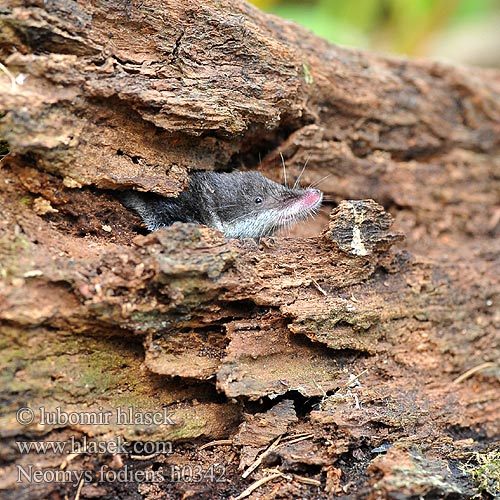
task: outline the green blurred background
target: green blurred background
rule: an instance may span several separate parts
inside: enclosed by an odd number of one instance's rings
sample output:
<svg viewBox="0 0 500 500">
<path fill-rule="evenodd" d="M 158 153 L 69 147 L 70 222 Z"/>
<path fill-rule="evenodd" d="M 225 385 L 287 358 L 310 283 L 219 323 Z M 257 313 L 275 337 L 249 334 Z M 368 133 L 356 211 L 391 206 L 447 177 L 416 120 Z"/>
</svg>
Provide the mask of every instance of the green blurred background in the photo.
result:
<svg viewBox="0 0 500 500">
<path fill-rule="evenodd" d="M 401 54 L 487 66 L 500 66 L 500 0 L 295 0 L 251 0 L 253 4 L 262 9 L 301 24 L 320 36 L 334 43 L 386 53 Z"/>
</svg>

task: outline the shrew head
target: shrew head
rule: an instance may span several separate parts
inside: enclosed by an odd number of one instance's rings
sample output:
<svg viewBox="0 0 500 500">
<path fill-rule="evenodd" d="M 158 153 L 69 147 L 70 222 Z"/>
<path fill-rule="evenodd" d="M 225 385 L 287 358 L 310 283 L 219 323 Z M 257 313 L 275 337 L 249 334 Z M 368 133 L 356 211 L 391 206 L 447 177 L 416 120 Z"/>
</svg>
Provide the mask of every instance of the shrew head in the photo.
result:
<svg viewBox="0 0 500 500">
<path fill-rule="evenodd" d="M 294 189 L 275 182 L 256 172 L 236 172 L 224 174 L 198 174 L 204 177 L 205 196 L 209 198 L 210 209 L 220 221 L 221 228 L 228 238 L 258 238 L 270 235 L 283 228 L 289 227 L 295 223 L 312 215 L 319 209 L 322 199 L 322 193 L 318 190 L 313 188 L 303 189 Z"/>
</svg>

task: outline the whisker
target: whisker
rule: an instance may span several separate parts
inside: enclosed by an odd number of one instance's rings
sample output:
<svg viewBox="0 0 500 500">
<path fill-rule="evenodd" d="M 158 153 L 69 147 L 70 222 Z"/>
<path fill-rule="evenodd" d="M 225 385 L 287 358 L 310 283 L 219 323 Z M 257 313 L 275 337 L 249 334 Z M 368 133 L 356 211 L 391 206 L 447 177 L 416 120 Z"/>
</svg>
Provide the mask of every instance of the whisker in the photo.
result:
<svg viewBox="0 0 500 500">
<path fill-rule="evenodd" d="M 328 178 L 332 176 L 331 172 L 330 174 L 327 175 L 315 182 L 310 185 L 309 188 L 313 188 L 317 186 L 322 182 Z"/>
<path fill-rule="evenodd" d="M 282 152 L 279 153 L 280 155 L 283 167 L 284 180 L 284 184 L 287 188 L 288 186 L 286 170 L 286 167 L 284 159 Z"/>
<path fill-rule="evenodd" d="M 310 159 L 310 155 L 308 155 L 303 167 L 293 186 L 293 189 L 296 189 L 303 174 Z"/>
</svg>

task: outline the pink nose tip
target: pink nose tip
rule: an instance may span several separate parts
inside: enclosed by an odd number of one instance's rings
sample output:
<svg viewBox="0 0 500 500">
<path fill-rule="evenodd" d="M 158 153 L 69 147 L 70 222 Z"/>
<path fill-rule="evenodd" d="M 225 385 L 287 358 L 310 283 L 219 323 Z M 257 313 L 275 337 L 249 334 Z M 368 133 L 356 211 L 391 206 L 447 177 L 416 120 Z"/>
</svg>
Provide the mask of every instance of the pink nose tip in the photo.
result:
<svg viewBox="0 0 500 500">
<path fill-rule="evenodd" d="M 306 191 L 306 193 L 303 198 L 303 202 L 305 206 L 312 206 L 321 201 L 322 197 L 322 192 L 317 189 L 311 188 Z"/>
</svg>

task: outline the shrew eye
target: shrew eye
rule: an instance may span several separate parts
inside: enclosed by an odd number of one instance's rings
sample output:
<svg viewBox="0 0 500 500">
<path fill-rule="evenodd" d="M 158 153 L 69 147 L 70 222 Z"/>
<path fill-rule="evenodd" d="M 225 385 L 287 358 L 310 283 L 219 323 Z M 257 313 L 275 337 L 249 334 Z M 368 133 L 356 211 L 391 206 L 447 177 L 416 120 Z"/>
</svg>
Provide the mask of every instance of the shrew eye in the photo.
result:
<svg viewBox="0 0 500 500">
<path fill-rule="evenodd" d="M 256 197 L 254 201 L 255 201 L 256 204 L 261 204 L 263 201 L 261 197 Z"/>
</svg>

